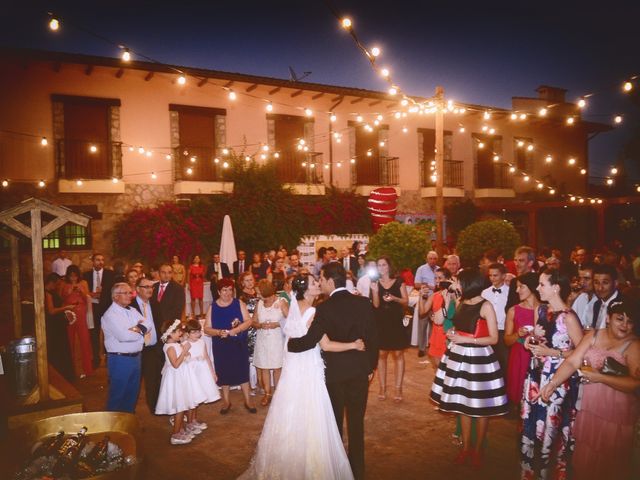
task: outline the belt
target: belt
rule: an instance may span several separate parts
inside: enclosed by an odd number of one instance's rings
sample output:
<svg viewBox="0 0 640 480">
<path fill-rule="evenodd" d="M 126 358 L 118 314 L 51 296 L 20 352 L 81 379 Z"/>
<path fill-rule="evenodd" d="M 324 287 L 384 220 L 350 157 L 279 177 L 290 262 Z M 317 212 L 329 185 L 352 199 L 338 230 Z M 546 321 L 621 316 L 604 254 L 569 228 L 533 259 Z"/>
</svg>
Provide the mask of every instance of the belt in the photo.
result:
<svg viewBox="0 0 640 480">
<path fill-rule="evenodd" d="M 124 356 L 131 357 L 136 357 L 141 354 L 140 350 L 139 352 L 126 353 L 122 352 L 107 352 L 108 355 Z"/>
</svg>

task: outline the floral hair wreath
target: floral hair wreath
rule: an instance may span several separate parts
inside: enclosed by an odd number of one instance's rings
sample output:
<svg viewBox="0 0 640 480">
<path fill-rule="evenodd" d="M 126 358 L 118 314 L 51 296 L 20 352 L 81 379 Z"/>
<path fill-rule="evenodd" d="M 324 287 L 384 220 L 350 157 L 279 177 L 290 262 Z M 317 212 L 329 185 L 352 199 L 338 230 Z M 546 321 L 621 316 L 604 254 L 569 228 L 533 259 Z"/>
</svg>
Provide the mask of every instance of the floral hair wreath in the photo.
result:
<svg viewBox="0 0 640 480">
<path fill-rule="evenodd" d="M 173 323 L 164 333 L 161 337 L 161 339 L 165 344 L 170 334 L 171 335 L 175 330 L 176 330 L 181 323 L 181 319 L 176 319 Z"/>
</svg>

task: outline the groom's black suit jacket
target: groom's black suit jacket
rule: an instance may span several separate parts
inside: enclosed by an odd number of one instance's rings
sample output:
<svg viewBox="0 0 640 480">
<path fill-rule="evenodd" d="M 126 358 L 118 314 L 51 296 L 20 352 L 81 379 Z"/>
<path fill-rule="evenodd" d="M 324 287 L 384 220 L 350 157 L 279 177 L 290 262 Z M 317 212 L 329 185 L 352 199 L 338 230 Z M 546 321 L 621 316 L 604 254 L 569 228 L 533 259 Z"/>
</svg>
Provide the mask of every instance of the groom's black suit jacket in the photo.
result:
<svg viewBox="0 0 640 480">
<path fill-rule="evenodd" d="M 344 289 L 335 293 L 327 300 L 317 307 L 314 319 L 306 335 L 299 338 L 291 338 L 288 343 L 288 350 L 292 352 L 299 352 L 312 349 L 326 333 L 330 340 L 338 342 L 352 342 L 360 338 L 364 340 L 366 351 L 362 352 L 354 350 L 342 352 L 322 352 L 326 365 L 325 379 L 327 383 L 344 381 L 355 377 L 366 376 L 373 372 L 377 365 L 378 357 L 378 340 L 372 304 L 368 299 L 354 295 Z"/>
</svg>

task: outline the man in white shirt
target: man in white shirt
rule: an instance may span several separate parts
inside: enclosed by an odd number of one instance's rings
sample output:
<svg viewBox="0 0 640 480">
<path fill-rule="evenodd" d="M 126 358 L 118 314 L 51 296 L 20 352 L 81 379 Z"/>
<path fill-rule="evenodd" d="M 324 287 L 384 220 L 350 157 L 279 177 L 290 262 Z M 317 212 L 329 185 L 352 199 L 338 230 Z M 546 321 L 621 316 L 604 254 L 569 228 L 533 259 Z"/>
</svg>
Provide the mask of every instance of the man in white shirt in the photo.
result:
<svg viewBox="0 0 640 480">
<path fill-rule="evenodd" d="M 426 263 L 420 266 L 416 271 L 414 282 L 414 288 L 419 291 L 424 285 L 428 290 L 428 295 L 432 295 L 435 291 L 436 283 L 435 271 L 437 270 L 438 254 L 434 251 L 428 251 L 426 258 Z M 432 322 L 426 317 L 419 319 L 418 328 L 419 347 L 417 356 L 422 357 L 426 355 L 426 350 L 429 346 L 429 341 Z"/>
<path fill-rule="evenodd" d="M 52 271 L 62 277 L 66 275 L 67 268 L 73 263 L 67 256 L 66 251 L 60 250 L 56 259 L 52 263 Z"/>
<path fill-rule="evenodd" d="M 107 354 L 107 363 L 109 382 L 109 389 L 106 410 L 134 413 L 140 388 L 141 372 L 141 354 L 144 344 L 146 332 L 152 328 L 152 322 L 146 319 L 136 310 L 130 307 L 133 292 L 128 284 L 121 282 L 115 284 L 112 289 L 112 298 L 113 302 L 102 317 L 102 330 L 104 334 L 104 343 Z"/>
<path fill-rule="evenodd" d="M 582 264 L 578 271 L 578 276 L 581 288 L 581 291 L 572 304 L 572 308 L 576 313 L 581 323 L 583 328 L 591 328 L 593 320 L 593 306 L 598 299 L 594 292 L 593 273 L 593 265 L 587 264 Z"/>
<path fill-rule="evenodd" d="M 380 277 L 377 268 L 376 261 L 372 260 L 368 260 L 366 266 L 366 273 L 357 280 L 356 289 L 359 294 L 364 297 L 369 298 L 370 294 L 370 288 L 371 282 L 376 280 Z"/>
<path fill-rule="evenodd" d="M 606 328 L 607 314 L 608 305 L 614 300 L 620 301 L 621 295 L 617 289 L 617 271 L 615 267 L 605 264 L 597 264 L 593 270 L 593 277 L 594 289 L 597 299 L 593 305 L 593 315 L 590 327 L 596 329 L 602 329 Z"/>
<path fill-rule="evenodd" d="M 414 287 L 417 291 L 425 284 L 430 291 L 431 295 L 435 289 L 435 271 L 437 270 L 438 254 L 434 251 L 428 251 L 426 258 L 426 263 L 420 266 L 416 271 L 414 282 Z"/>
<path fill-rule="evenodd" d="M 492 304 L 495 310 L 499 337 L 497 344 L 493 346 L 495 352 L 502 369 L 503 375 L 506 375 L 506 370 L 508 358 L 508 350 L 504 342 L 504 334 L 506 315 L 505 306 L 506 306 L 509 293 L 509 288 L 505 283 L 507 270 L 503 263 L 493 263 L 488 267 L 489 277 L 492 286 L 487 288 L 482 292 L 481 296 Z"/>
</svg>

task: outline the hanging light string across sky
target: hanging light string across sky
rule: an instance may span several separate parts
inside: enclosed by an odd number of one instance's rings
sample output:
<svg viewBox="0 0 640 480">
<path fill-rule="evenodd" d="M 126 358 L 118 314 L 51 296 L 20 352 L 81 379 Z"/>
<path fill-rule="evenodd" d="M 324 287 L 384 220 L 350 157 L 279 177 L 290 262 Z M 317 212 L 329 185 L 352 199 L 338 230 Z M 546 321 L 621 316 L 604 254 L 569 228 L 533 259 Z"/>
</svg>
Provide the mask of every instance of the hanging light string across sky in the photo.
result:
<svg viewBox="0 0 640 480">
<path fill-rule="evenodd" d="M 351 20 L 347 18 L 341 18 L 332 10 L 335 16 L 340 20 L 342 27 L 348 31 L 358 47 L 365 55 L 373 67 L 387 82 L 390 86 L 388 92 L 390 96 L 400 95 L 402 99 L 399 104 L 407 109 L 403 111 L 399 110 L 390 112 L 395 119 L 406 118 L 408 113 L 426 114 L 435 112 L 437 107 L 432 99 L 426 99 L 422 102 L 418 102 L 413 98 L 408 96 L 393 82 L 388 68 L 379 68 L 375 61 L 381 52 L 379 48 L 374 47 L 370 50 L 361 43 L 356 34 Z M 159 61 L 135 51 L 129 47 L 113 41 L 88 29 L 71 24 L 75 28 L 122 50 L 121 58 L 125 62 L 130 61 L 132 53 L 151 62 L 164 65 L 179 75 L 177 82 L 180 86 L 186 84 L 186 73 L 179 69 L 163 64 Z M 467 110 L 482 112 L 482 109 L 469 105 L 459 106 L 449 99 L 446 111 L 462 115 Z M 224 86 L 217 85 L 209 79 L 193 76 L 197 79 L 224 89 L 228 92 L 228 98 L 233 101 L 237 98 L 237 94 L 234 90 Z M 49 28 L 54 32 L 60 29 L 61 22 L 59 17 L 49 12 Z M 244 92 L 239 93 L 255 99 L 266 101 L 265 109 L 269 112 L 273 110 L 273 102 L 264 98 Z M 128 147 L 131 152 L 136 149 L 147 156 L 152 156 L 152 150 L 123 143 L 123 146 Z M 633 76 L 623 84 L 623 91 L 629 92 L 635 87 L 633 82 L 639 76 Z M 520 113 L 512 112 L 509 117 L 513 120 L 525 120 L 530 113 Z M 305 115 L 312 116 L 314 112 L 310 109 L 291 105 L 285 106 L 304 110 Z M 247 158 L 255 158 L 259 153 L 262 159 L 266 159 L 265 152 L 258 149 L 258 152 L 250 156 L 240 153 Z M 491 118 L 492 111 L 484 109 L 483 115 L 487 120 Z M 377 126 L 382 120 L 382 115 L 378 114 L 372 123 Z M 587 104 L 584 99 L 592 94 L 583 97 L 578 103 L 578 107 L 582 108 Z M 343 133 L 335 132 L 333 138 L 339 142 Z M 364 122 L 363 116 L 357 114 L 353 114 L 358 122 Z M 363 125 L 366 131 L 373 131 L 372 127 L 367 123 Z M 494 161 L 501 161 L 500 155 L 493 153 Z M 505 114 L 509 111 L 496 109 L 494 113 Z M 331 112 L 324 112 L 331 115 L 331 122 L 336 120 L 335 114 Z M 546 109 L 540 109 L 539 116 L 546 116 Z M 510 167 L 510 172 L 514 173 L 515 166 L 505 161 Z M 239 145 L 244 148 L 250 145 L 265 145 L 262 143 Z M 532 178 L 525 172 L 519 172 L 526 179 Z M 44 147 L 47 143 L 47 139 L 42 137 L 41 142 Z M 623 117 L 617 116 L 615 122 L 619 124 Z M 570 125 L 574 123 L 569 116 L 566 123 Z M 157 178 L 156 172 L 151 172 L 152 179 Z M 26 133 L 25 135 L 40 138 L 40 136 Z M 173 158 L 173 154 L 166 154 L 167 159 Z M 541 181 L 535 179 L 536 185 L 542 185 Z M 2 185 L 8 186 L 7 180 L 3 180 Z M 548 187 L 550 192 L 555 193 L 555 189 Z M 350 162 L 355 164 L 355 158 L 351 158 Z M 403 127 L 403 133 L 407 133 L 407 128 Z M 317 135 L 318 137 L 328 135 L 323 133 Z M 337 162 L 337 167 L 341 166 L 342 162 Z M 222 150 L 227 152 L 231 146 Z M 570 158 L 569 165 L 574 165 Z M 330 136 L 324 140 L 331 140 Z M 556 105 L 551 105 L 547 108 L 551 108 Z M 465 131 L 463 126 L 460 131 Z M 307 166 L 305 161 L 302 166 Z M 552 158 L 548 154 L 546 158 Z M 78 180 L 80 186 L 82 181 Z M 216 157 L 217 162 L 221 161 Z M 491 129 L 495 134 L 495 129 Z M 139 173 L 134 175 L 144 175 Z"/>
</svg>

